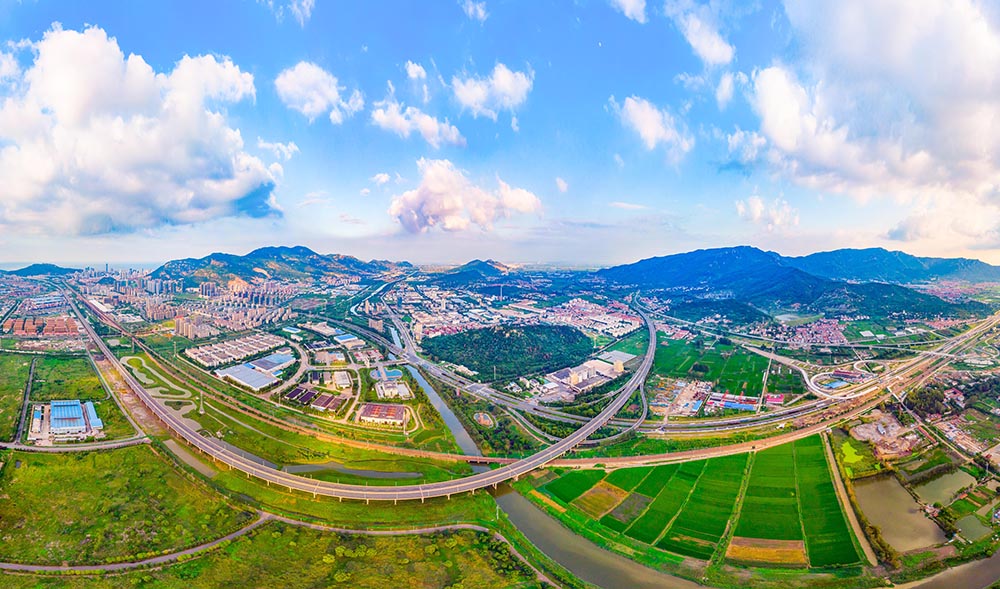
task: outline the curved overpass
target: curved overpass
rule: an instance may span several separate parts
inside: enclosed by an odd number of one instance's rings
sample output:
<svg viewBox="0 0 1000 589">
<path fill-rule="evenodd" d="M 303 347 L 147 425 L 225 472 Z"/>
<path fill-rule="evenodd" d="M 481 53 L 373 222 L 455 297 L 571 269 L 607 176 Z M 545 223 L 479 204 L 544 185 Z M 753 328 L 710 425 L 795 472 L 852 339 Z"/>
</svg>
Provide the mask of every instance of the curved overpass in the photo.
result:
<svg viewBox="0 0 1000 589">
<path fill-rule="evenodd" d="M 258 464 L 222 447 L 209 438 L 204 437 L 156 401 L 111 352 L 77 308 L 71 293 L 64 293 L 79 316 L 92 341 L 115 367 L 132 390 L 166 426 L 194 447 L 222 463 L 266 482 L 315 495 L 366 501 L 424 500 L 429 498 L 444 497 L 494 486 L 528 473 L 563 455 L 602 427 L 624 406 L 635 391 L 642 385 L 654 359 L 656 346 L 655 326 L 646 314 L 640 311 L 649 332 L 651 342 L 640 366 L 610 404 L 598 415 L 565 438 L 531 456 L 496 469 L 456 480 L 425 484 L 389 487 L 375 487 L 339 484 L 297 476 Z"/>
</svg>

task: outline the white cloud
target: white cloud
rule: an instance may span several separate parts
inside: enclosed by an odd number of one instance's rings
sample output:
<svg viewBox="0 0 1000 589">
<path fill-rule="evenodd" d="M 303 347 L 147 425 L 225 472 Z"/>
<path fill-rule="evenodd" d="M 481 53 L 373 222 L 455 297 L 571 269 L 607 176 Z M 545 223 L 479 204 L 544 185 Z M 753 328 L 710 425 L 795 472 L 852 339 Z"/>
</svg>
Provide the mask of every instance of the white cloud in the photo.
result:
<svg viewBox="0 0 1000 589">
<path fill-rule="evenodd" d="M 315 4 L 315 0 L 291 0 L 289 7 L 296 20 L 303 28 L 310 18 Z"/>
<path fill-rule="evenodd" d="M 715 95 L 717 104 L 720 110 L 724 110 L 732 98 L 734 90 L 734 76 L 730 71 L 723 74 L 717 87 Z"/>
<path fill-rule="evenodd" d="M 390 96 L 382 101 L 375 103 L 375 108 L 372 112 L 372 121 L 380 128 L 393 132 L 402 137 L 409 137 L 412 132 L 418 132 L 428 144 L 435 148 L 439 148 L 444 144 L 464 146 L 465 140 L 456 127 L 450 124 L 448 120 L 441 121 L 415 107 L 405 107 Z"/>
<path fill-rule="evenodd" d="M 614 201 L 609 203 L 609 207 L 616 208 L 626 210 L 644 210 L 648 208 L 645 205 L 634 203 L 618 201 Z"/>
<path fill-rule="evenodd" d="M 339 86 L 337 78 L 314 63 L 303 61 L 290 68 L 283 70 L 275 80 L 275 87 L 282 102 L 288 107 L 306 116 L 312 122 L 319 115 L 328 113 L 332 123 L 339 124 L 363 108 L 365 100 L 359 90 L 354 89 L 348 98 L 341 96 L 345 88 Z"/>
<path fill-rule="evenodd" d="M 489 15 L 486 9 L 486 5 L 485 1 L 477 2 L 470 0 L 463 0 L 460 5 L 468 18 L 479 21 L 481 23 L 485 22 Z"/>
<path fill-rule="evenodd" d="M 365 187 L 366 188 L 362 188 L 359 192 L 360 196 L 365 196 L 369 195 L 371 191 L 369 188 Z"/>
<path fill-rule="evenodd" d="M 491 191 L 480 187 L 471 182 L 464 173 L 447 160 L 434 160 L 420 159 L 417 164 L 422 177 L 419 187 L 394 197 L 388 211 L 410 233 L 422 233 L 437 228 L 447 231 L 463 231 L 475 224 L 484 230 L 491 230 L 494 223 L 518 213 L 538 213 L 541 209 L 541 202 L 534 194 L 524 189 L 512 187 L 497 177 L 498 189 Z"/>
<path fill-rule="evenodd" d="M 287 10 L 303 29 L 305 25 L 310 19 L 315 5 L 315 0 L 288 0 L 287 2 L 280 0 L 257 0 L 257 4 L 265 6 L 269 9 L 279 23 L 283 22 Z"/>
<path fill-rule="evenodd" d="M 331 201 L 326 191 L 319 190 L 321 191 L 313 191 L 308 193 L 298 202 L 297 207 L 301 208 L 304 207 L 325 204 L 329 204 Z"/>
<path fill-rule="evenodd" d="M 7 70 L 15 86 L 0 105 L 0 177 L 4 178 L 0 202 L 0 231 L 38 231 L 48 235 L 122 232 L 165 225 L 193 223 L 238 214 L 261 216 L 278 213 L 272 192 L 276 181 L 272 172 L 257 158 L 246 153 L 239 129 L 231 128 L 221 105 L 255 97 L 253 75 L 242 71 L 227 58 L 210 56 L 184 57 L 168 72 L 158 73 L 138 55 L 125 56 L 114 39 L 95 26 L 81 31 L 63 30 L 56 24 L 41 40 L 30 44 L 35 59 L 24 72 Z"/>
<path fill-rule="evenodd" d="M 0 82 L 14 79 L 18 77 L 20 73 L 20 67 L 16 59 L 12 54 L 0 52 Z"/>
<path fill-rule="evenodd" d="M 614 160 L 616 164 L 619 169 L 623 169 L 625 165 L 625 164 L 624 160 L 620 154 L 616 153 L 615 153 L 613 157 Z"/>
<path fill-rule="evenodd" d="M 891 198 L 904 218 L 885 233 L 885 238 L 912 241 L 914 250 L 963 253 L 980 247 L 1000 247 L 1000 100 L 1000 14 L 989 5 L 969 0 L 914 2 L 898 0 L 879 2 L 813 0 L 787 4 L 786 11 L 797 50 L 790 62 L 777 62 L 754 73 L 750 99 L 760 119 L 759 133 L 768 143 L 763 156 L 774 171 L 810 189 L 866 200 Z"/>
<path fill-rule="evenodd" d="M 765 227 L 768 232 L 787 227 L 799 225 L 799 214 L 787 201 L 778 197 L 768 204 L 759 196 L 755 194 L 746 199 L 735 201 L 736 210 L 739 217 L 754 224 Z"/>
<path fill-rule="evenodd" d="M 645 99 L 635 96 L 627 97 L 620 106 L 612 95 L 609 101 L 613 109 L 619 116 L 623 124 L 638 134 L 647 150 L 652 150 L 661 144 L 665 145 L 672 159 L 676 159 L 691 150 L 694 145 L 694 138 L 685 131 L 678 128 L 677 122 L 671 113 L 665 109 L 660 109 Z"/>
<path fill-rule="evenodd" d="M 767 141 L 764 137 L 755 131 L 745 131 L 737 126 L 735 131 L 727 136 L 727 140 L 728 150 L 731 155 L 735 155 L 742 163 L 748 163 L 757 160 L 758 155 L 765 146 Z"/>
<path fill-rule="evenodd" d="M 707 66 L 716 66 L 730 63 L 734 56 L 735 50 L 721 35 L 715 22 L 716 18 L 710 5 L 703 5 L 697 6 L 688 1 L 668 1 L 665 7 L 666 12 L 674 22 L 699 59 Z"/>
<path fill-rule="evenodd" d="M 407 60 L 405 67 L 408 77 L 412 80 L 421 80 L 426 79 L 426 70 L 421 65 Z"/>
<path fill-rule="evenodd" d="M 390 181 L 391 177 L 387 173 L 381 172 L 377 173 L 370 178 L 371 181 L 378 186 L 382 186 L 386 184 Z"/>
<path fill-rule="evenodd" d="M 628 18 L 637 22 L 642 23 L 646 22 L 646 0 L 610 0 L 611 4 Z"/>
<path fill-rule="evenodd" d="M 555 180 L 556 186 L 560 193 L 565 193 L 568 191 L 569 187 L 568 183 L 561 177 L 557 177 Z"/>
<path fill-rule="evenodd" d="M 452 80 L 452 87 L 456 100 L 466 109 L 470 110 L 475 118 L 482 115 L 496 120 L 498 111 L 503 110 L 513 111 L 526 101 L 528 94 L 532 88 L 534 73 L 529 69 L 527 73 L 512 70 L 502 63 L 497 63 L 489 77 L 483 78 L 472 76 L 461 79 L 456 76 Z"/>
<path fill-rule="evenodd" d="M 294 154 L 299 152 L 298 146 L 293 142 L 284 143 L 276 142 L 268 142 L 259 137 L 258 136 L 257 145 L 258 149 L 266 150 L 272 152 L 276 158 L 281 158 L 289 161 Z"/>
</svg>

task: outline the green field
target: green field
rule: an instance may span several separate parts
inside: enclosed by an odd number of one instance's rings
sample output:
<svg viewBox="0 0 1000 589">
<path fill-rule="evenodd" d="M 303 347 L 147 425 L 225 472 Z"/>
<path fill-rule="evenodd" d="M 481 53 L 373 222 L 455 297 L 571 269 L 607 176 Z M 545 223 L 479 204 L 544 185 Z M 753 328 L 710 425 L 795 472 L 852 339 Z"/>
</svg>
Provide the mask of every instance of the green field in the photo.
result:
<svg viewBox="0 0 1000 589">
<path fill-rule="evenodd" d="M 813 436 L 798 441 L 758 452 L 755 458 L 735 535 L 741 537 L 768 540 L 804 540 L 810 566 L 823 567 L 854 564 L 860 561 L 849 528 L 836 494 L 821 438 Z"/>
<path fill-rule="evenodd" d="M 0 354 L 0 441 L 11 441 L 15 434 L 20 413 L 24 392 L 30 369 L 31 357 L 26 355 L 10 354 Z"/>
<path fill-rule="evenodd" d="M 0 522 L 5 522 L 0 532 L 0 560 L 12 562 L 94 564 L 132 559 L 137 553 L 149 554 L 180 549 L 212 540 L 238 528 L 254 518 L 254 514 L 231 507 L 222 496 L 180 474 L 150 447 L 141 445 L 111 451 L 62 454 L 12 453 L 4 459 L 5 465 L 0 478 L 0 491 L 5 498 L 0 504 Z"/>
<path fill-rule="evenodd" d="M 766 392 L 771 393 L 784 394 L 788 396 L 800 395 L 806 392 L 805 384 L 800 372 L 788 366 L 773 362 L 769 371 Z"/>
<path fill-rule="evenodd" d="M 822 568 L 856 564 L 860 560 L 833 485 L 822 440 L 815 436 L 752 454 L 733 455 L 676 464 L 605 471 L 597 469 L 557 472 L 558 476 L 544 478 L 537 488 L 566 511 L 550 510 L 554 515 L 585 530 L 585 534 L 642 562 L 653 565 L 672 555 L 710 561 L 725 555 L 730 531 L 745 540 L 788 541 L 797 546 L 801 565 Z M 744 483 L 747 489 L 741 498 Z"/>
<path fill-rule="evenodd" d="M 172 589 L 235 587 L 276 587 L 295 589 L 338 586 L 376 589 L 395 588 L 480 588 L 489 589 L 535 587 L 534 574 L 512 554 L 506 544 L 485 533 L 466 531 L 395 537 L 368 537 L 336 534 L 280 523 L 270 523 L 222 549 L 199 558 L 158 569 L 97 577 L 68 577 L 54 578 L 6 575 L 2 577 L 3 586 L 15 589 L 59 586 L 67 589 L 128 588 L 139 586 Z"/>
<path fill-rule="evenodd" d="M 35 370 L 35 375 L 32 387 L 31 400 L 38 402 L 45 402 L 62 399 L 73 399 L 97 401 L 105 399 L 107 394 L 87 357 L 44 356 L 38 359 Z"/>
<path fill-rule="evenodd" d="M 876 474 L 883 471 L 883 467 L 880 461 L 876 458 L 872 449 L 868 443 L 853 439 L 843 430 L 835 429 L 832 435 L 831 441 L 837 457 L 844 468 L 848 477 L 852 479 L 857 479 Z"/>
<path fill-rule="evenodd" d="M 652 374 L 664 377 L 691 378 L 714 382 L 718 391 L 751 396 L 759 396 L 763 388 L 763 378 L 768 366 L 768 359 L 730 345 L 708 342 L 705 347 L 683 340 L 676 340 L 660 337 L 656 352 Z"/>
</svg>

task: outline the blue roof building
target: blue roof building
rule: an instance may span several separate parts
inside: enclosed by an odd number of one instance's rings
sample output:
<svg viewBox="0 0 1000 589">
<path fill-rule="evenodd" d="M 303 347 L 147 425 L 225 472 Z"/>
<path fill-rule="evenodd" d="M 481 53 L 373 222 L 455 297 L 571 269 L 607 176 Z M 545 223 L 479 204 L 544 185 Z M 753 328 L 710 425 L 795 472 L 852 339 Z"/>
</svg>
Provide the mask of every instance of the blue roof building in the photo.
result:
<svg viewBox="0 0 1000 589">
<path fill-rule="evenodd" d="M 96 410 L 92 402 L 88 401 L 84 404 L 84 409 L 86 414 L 87 420 L 92 430 L 96 430 L 103 429 L 104 425 L 101 419 L 97 415 Z"/>
<path fill-rule="evenodd" d="M 84 418 L 84 410 L 79 400 L 59 400 L 50 402 L 50 433 L 53 435 L 69 435 L 82 433 L 86 432 L 87 428 Z"/>
</svg>

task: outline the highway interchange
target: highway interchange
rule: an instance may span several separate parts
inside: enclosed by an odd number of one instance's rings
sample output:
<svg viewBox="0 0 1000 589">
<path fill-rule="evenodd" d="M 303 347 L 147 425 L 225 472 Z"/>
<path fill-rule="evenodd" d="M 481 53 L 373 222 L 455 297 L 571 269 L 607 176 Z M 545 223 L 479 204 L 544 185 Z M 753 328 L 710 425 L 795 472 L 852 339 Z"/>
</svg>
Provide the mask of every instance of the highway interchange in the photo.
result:
<svg viewBox="0 0 1000 589">
<path fill-rule="evenodd" d="M 404 501 L 446 497 L 496 486 L 556 461 L 560 464 L 584 466 L 598 462 L 610 466 L 671 462 L 759 449 L 809 435 L 863 412 L 889 398 L 891 390 L 903 391 L 949 362 L 955 353 L 975 342 L 975 338 L 998 325 L 1000 315 L 993 316 L 962 334 L 946 341 L 931 354 L 924 354 L 899 365 L 881 377 L 878 382 L 848 387 L 835 398 L 820 399 L 809 404 L 806 411 L 811 414 L 826 410 L 835 404 L 842 404 L 848 409 L 815 424 L 756 442 L 667 454 L 614 458 L 558 460 L 565 454 L 610 422 L 624 428 L 636 428 L 642 421 L 613 419 L 645 381 L 655 357 L 656 325 L 645 311 L 640 310 L 651 343 L 627 382 L 614 393 L 610 403 L 597 415 L 590 419 L 571 416 L 584 422 L 571 434 L 528 457 L 508 463 L 495 469 L 448 481 L 400 486 L 363 486 L 327 482 L 295 475 L 262 465 L 228 449 L 212 438 L 205 437 L 155 400 L 107 347 L 80 311 L 72 294 L 65 292 L 92 341 L 119 373 L 132 391 L 169 429 L 192 446 L 217 461 L 265 482 L 318 496 L 365 501 Z M 377 341 L 398 356 L 423 369 L 433 377 L 477 396 L 524 410 L 531 409 L 522 399 L 499 393 L 482 384 L 472 383 L 417 355 L 407 330 L 393 317 L 404 344 L 402 348 L 371 332 L 362 334 Z M 793 417 L 803 413 L 782 410 L 768 413 L 765 418 L 752 421 L 757 427 L 774 423 L 785 424 Z M 713 423 L 708 430 L 717 433 L 748 428 L 744 418 Z M 97 309 L 90 308 L 103 321 L 113 322 Z M 365 332 L 352 324 L 350 329 Z"/>
</svg>

